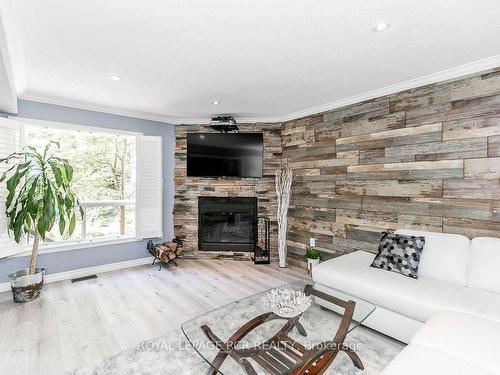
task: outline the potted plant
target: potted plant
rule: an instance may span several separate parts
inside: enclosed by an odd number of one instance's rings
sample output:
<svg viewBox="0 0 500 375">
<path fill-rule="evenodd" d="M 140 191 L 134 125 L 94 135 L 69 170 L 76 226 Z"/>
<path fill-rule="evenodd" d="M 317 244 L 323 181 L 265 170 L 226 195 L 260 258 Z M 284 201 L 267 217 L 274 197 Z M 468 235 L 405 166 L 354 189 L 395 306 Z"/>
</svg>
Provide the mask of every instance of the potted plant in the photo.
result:
<svg viewBox="0 0 500 375">
<path fill-rule="evenodd" d="M 43 153 L 39 153 L 35 148 L 28 146 L 21 152 L 12 154 L 0 160 L 0 163 L 9 163 L 10 168 L 0 176 L 0 183 L 6 180 L 7 193 L 5 213 L 7 217 L 7 225 L 9 234 L 13 234 L 14 239 L 18 244 L 26 236 L 33 236 L 33 244 L 29 268 L 9 274 L 14 301 L 20 303 L 31 301 L 39 297 L 43 284 L 45 268 L 37 268 L 37 259 L 40 240 L 44 241 L 46 236 L 57 222 L 61 235 L 74 233 L 77 221 L 77 214 L 83 215 L 83 211 L 76 196 L 71 189 L 71 184 L 73 177 L 73 169 L 67 160 L 56 156 L 53 152 L 53 146 L 61 147 L 55 142 L 49 142 L 44 149 Z"/>
<path fill-rule="evenodd" d="M 311 247 L 309 247 L 306 252 L 305 257 L 307 261 L 308 262 L 307 267 L 309 273 L 312 273 L 312 270 L 315 265 L 319 264 L 320 260 L 320 254 L 315 248 Z"/>
</svg>

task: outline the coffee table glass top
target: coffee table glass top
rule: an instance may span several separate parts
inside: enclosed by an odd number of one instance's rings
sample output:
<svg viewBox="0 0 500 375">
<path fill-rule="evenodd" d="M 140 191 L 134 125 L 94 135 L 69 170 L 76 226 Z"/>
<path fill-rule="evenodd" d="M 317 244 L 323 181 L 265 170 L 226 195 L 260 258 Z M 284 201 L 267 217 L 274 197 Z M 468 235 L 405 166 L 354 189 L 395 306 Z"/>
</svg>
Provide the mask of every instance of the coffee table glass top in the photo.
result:
<svg viewBox="0 0 500 375">
<path fill-rule="evenodd" d="M 220 374 L 243 375 L 247 374 L 240 363 L 228 356 L 222 363 L 214 364 L 214 360 L 220 351 L 216 344 L 226 345 L 232 336 L 250 321 L 263 314 L 270 313 L 271 310 L 266 301 L 267 290 L 224 306 L 201 315 L 182 324 L 182 331 L 195 350 L 210 366 L 213 374 Z M 307 336 L 302 335 L 297 327 L 293 328 L 288 336 L 304 347 L 310 349 L 319 344 L 333 340 L 338 330 L 344 315 L 344 308 L 318 299 L 317 297 L 313 297 L 311 306 L 299 317 L 298 321 L 305 331 Z M 233 343 L 229 342 L 236 349 L 246 349 L 265 344 L 285 326 L 290 320 L 273 315 L 272 319 L 256 325 L 247 335 Z M 356 300 L 353 317 L 347 331 L 349 333 L 360 325 L 376 308 L 373 304 L 360 300 Z M 294 369 L 298 368 L 306 362 L 307 358 L 297 358 L 293 361 L 285 361 L 286 372 L 280 365 L 275 372 L 270 372 L 260 366 L 250 358 L 247 358 L 258 374 L 279 373 L 285 374 Z M 307 284 L 312 284 L 312 281 L 298 281 L 271 289 L 289 289 L 303 291 Z M 339 292 L 334 293 L 328 290 L 327 294 L 345 301 L 347 297 Z M 208 337 L 206 327 L 210 329 L 211 333 L 217 338 L 216 343 Z"/>
</svg>

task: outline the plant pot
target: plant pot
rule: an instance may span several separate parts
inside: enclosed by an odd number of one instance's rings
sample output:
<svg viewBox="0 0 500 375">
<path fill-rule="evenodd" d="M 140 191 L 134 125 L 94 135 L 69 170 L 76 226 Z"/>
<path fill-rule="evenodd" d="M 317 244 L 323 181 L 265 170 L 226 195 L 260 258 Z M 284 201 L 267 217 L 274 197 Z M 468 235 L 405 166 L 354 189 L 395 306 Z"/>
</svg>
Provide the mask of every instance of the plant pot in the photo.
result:
<svg viewBox="0 0 500 375">
<path fill-rule="evenodd" d="M 9 274 L 8 276 L 10 280 L 14 303 L 23 303 L 33 301 L 39 297 L 42 289 L 46 270 L 45 268 L 35 268 L 35 274 L 31 275 L 29 273 L 29 269 L 20 270 Z"/>
<path fill-rule="evenodd" d="M 308 265 L 307 263 L 308 274 L 309 272 L 311 275 L 313 267 L 320 263 L 320 259 L 319 258 L 315 259 L 309 259 L 308 257 L 307 261 Z"/>
</svg>

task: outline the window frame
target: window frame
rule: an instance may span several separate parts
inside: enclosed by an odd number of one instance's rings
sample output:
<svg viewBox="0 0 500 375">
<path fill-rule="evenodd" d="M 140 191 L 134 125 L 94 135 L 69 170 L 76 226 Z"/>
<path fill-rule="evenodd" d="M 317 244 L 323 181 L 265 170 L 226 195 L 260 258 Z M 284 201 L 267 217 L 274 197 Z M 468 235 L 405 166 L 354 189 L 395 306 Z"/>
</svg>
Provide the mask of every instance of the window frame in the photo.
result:
<svg viewBox="0 0 500 375">
<path fill-rule="evenodd" d="M 93 201 L 81 201 L 80 204 L 84 210 L 88 207 L 104 207 L 113 206 L 118 207 L 125 206 L 134 206 L 136 212 L 135 227 L 135 234 L 131 236 L 124 235 L 89 238 L 84 235 L 86 223 L 86 214 L 82 220 L 82 238 L 77 240 L 65 240 L 48 243 L 40 243 L 39 254 L 77 250 L 87 248 L 141 241 L 143 238 L 138 236 L 138 223 L 137 216 L 138 212 L 137 205 L 137 194 L 135 200 L 115 200 Z M 145 134 L 141 132 L 135 132 L 118 129 L 69 123 L 34 119 L 12 116 L 7 117 L 22 124 L 21 135 L 21 145 L 23 148 L 26 144 L 26 126 L 31 126 L 51 129 L 72 130 L 70 131 L 110 134 L 132 136 L 136 137 L 136 153 L 137 151 L 137 139 Z M 20 257 L 29 255 L 32 247 L 25 243 L 24 247 L 26 250 L 11 257 Z M 139 176 L 136 176 L 136 191 L 139 184 Z"/>
</svg>

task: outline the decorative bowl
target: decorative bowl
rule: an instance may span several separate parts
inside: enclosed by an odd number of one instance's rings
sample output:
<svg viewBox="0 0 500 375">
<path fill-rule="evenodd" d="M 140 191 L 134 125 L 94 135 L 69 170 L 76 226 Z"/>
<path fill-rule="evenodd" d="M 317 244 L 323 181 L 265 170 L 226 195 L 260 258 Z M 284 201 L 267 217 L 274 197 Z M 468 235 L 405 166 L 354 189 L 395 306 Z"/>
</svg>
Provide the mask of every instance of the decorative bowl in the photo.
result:
<svg viewBox="0 0 500 375">
<path fill-rule="evenodd" d="M 266 299 L 269 306 L 274 313 L 279 316 L 285 318 L 292 318 L 301 314 L 309 308 L 312 302 L 311 297 L 306 295 L 301 291 L 286 289 L 274 289 L 266 293 Z"/>
</svg>

